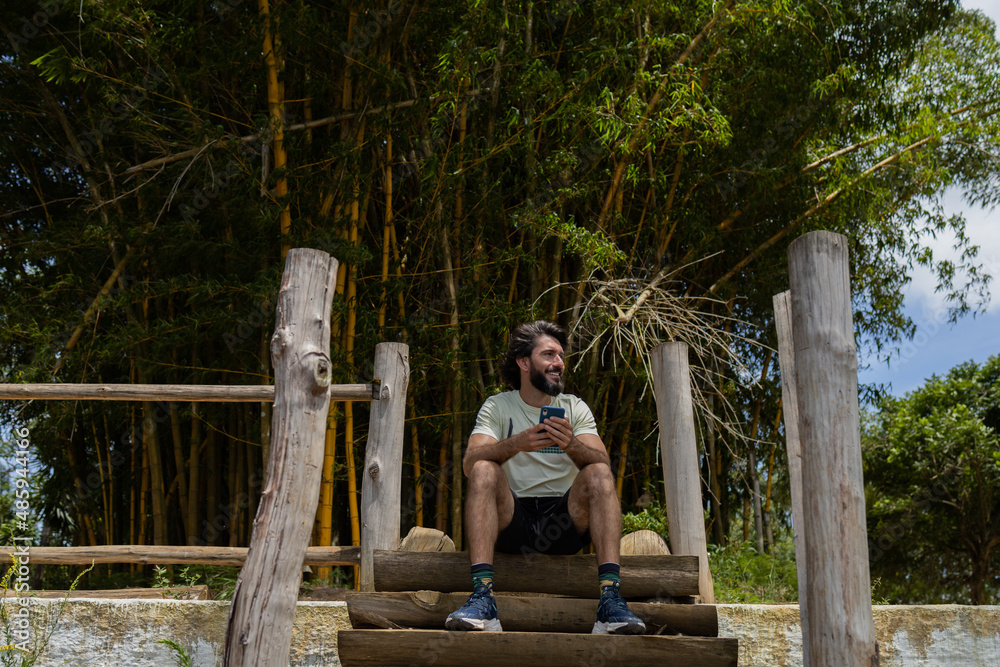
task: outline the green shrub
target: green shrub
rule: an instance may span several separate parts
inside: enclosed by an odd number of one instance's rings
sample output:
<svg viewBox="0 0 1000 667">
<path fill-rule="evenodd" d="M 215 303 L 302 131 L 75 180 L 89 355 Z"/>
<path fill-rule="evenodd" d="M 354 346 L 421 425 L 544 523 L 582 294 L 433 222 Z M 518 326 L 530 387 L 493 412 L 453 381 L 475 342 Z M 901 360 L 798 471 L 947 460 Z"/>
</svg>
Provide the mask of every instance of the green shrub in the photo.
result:
<svg viewBox="0 0 1000 667">
<path fill-rule="evenodd" d="M 759 554 L 752 541 L 731 539 L 727 546 L 709 545 L 709 560 L 713 578 L 716 603 L 743 603 L 747 604 L 794 603 L 798 601 L 797 580 L 794 545 L 791 535 L 776 541 L 771 553 Z"/>
<path fill-rule="evenodd" d="M 668 521 L 665 507 L 661 505 L 652 505 L 637 513 L 622 514 L 622 536 L 641 530 L 650 530 L 659 534 L 664 540 L 668 540 Z"/>
</svg>

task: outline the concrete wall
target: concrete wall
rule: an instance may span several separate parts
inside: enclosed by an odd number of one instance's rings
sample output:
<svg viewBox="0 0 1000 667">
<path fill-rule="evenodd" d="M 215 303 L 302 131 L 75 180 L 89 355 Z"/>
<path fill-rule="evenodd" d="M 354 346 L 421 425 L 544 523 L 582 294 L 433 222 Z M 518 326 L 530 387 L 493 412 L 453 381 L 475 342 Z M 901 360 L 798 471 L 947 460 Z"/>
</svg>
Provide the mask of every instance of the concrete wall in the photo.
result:
<svg viewBox="0 0 1000 667">
<path fill-rule="evenodd" d="M 220 666 L 229 603 L 206 601 L 155 600 L 66 600 L 33 600 L 31 604 L 35 629 L 47 628 L 53 631 L 38 666 L 81 665 L 100 667 L 173 667 L 178 664 L 171 649 L 158 641 L 168 639 L 184 647 L 196 667 Z M 874 617 L 883 667 L 975 667 L 1000 665 L 1000 607 L 938 606 L 875 606 Z M 720 635 L 740 639 L 740 667 L 789 667 L 803 664 L 798 609 L 796 605 L 718 605 Z M 343 602 L 299 602 L 296 614 L 290 658 L 292 667 L 332 667 L 340 664 L 336 654 L 336 630 L 350 626 Z"/>
<path fill-rule="evenodd" d="M 1000 606 L 929 605 L 925 606 L 873 606 L 874 621 L 881 659 L 880 667 L 995 667 L 1000 664 Z M 739 666 L 795 667 L 803 665 L 802 650 L 802 637 L 798 605 L 719 605 L 720 636 L 737 637 L 740 641 Z"/>
</svg>

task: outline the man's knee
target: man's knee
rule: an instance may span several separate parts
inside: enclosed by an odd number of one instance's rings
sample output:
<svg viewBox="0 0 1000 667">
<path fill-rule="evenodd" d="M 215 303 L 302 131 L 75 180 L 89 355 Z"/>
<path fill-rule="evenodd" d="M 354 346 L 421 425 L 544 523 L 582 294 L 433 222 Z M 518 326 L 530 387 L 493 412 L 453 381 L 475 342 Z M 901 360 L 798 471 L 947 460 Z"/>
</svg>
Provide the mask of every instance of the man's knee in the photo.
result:
<svg viewBox="0 0 1000 667">
<path fill-rule="evenodd" d="M 479 460 L 474 463 L 469 471 L 468 477 L 470 486 L 475 485 L 484 485 L 491 486 L 496 484 L 503 475 L 502 467 L 495 462 L 486 460 Z"/>
<path fill-rule="evenodd" d="M 587 466 L 580 471 L 579 475 L 585 485 L 589 495 L 599 495 L 611 492 L 614 493 L 614 476 L 609 466 L 604 463 L 594 463 Z"/>
</svg>

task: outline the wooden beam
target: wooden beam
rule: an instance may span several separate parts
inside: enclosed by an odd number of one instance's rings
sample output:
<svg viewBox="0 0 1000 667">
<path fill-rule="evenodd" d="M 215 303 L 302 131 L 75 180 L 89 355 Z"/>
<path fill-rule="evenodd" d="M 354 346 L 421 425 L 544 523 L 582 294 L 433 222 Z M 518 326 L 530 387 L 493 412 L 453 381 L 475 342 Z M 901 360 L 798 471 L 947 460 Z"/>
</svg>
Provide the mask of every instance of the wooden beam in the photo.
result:
<svg viewBox="0 0 1000 667">
<path fill-rule="evenodd" d="M 228 566 L 243 566 L 249 549 L 244 547 L 141 546 L 137 545 L 108 545 L 85 547 L 29 547 L 30 564 L 86 565 L 112 563 L 163 564 L 198 564 Z M 360 546 L 332 546 L 328 547 L 307 547 L 304 565 L 333 567 L 357 565 L 360 560 Z"/>
<path fill-rule="evenodd" d="M 672 553 L 698 556 L 699 561 L 699 595 L 704 603 L 715 603 L 714 588 L 708 559 L 699 465 L 699 455 L 695 429 L 687 344 L 682 342 L 662 343 L 653 349 L 650 355 L 660 436 L 662 464 L 669 527 L 668 531 Z"/>
<path fill-rule="evenodd" d="M 27 597 L 49 599 L 133 599 L 206 600 L 210 599 L 208 585 L 187 586 L 156 588 L 132 588 L 101 590 L 32 590 L 25 593 L 19 593 L 9 590 L 4 591 L 4 598 L 21 597 Z"/>
<path fill-rule="evenodd" d="M 797 398 L 795 361 L 791 319 L 791 291 L 785 291 L 773 297 L 774 314 L 778 345 L 783 417 L 788 465 L 792 516 L 793 538 L 795 548 L 801 628 L 808 628 L 807 579 L 806 570 L 808 559 L 805 546 L 804 529 L 805 514 L 804 507 L 804 493 L 802 483 L 802 453 L 799 432 L 799 416 Z M 808 633 L 803 632 L 803 655 L 809 655 Z"/>
<path fill-rule="evenodd" d="M 596 581 L 597 564 L 595 555 L 550 556 L 535 554 L 516 555 L 496 553 L 494 559 L 496 591 L 506 592 L 546 593 L 596 599 L 601 594 Z M 375 550 L 374 554 L 375 588 L 380 591 L 403 591 L 432 590 L 444 592 L 470 591 L 468 552 L 435 553 Z M 622 593 L 629 598 L 662 598 L 678 596 L 698 595 L 698 556 L 622 556 L 621 560 Z"/>
<path fill-rule="evenodd" d="M 0 384 L 0 399 L 17 400 L 93 400 L 116 401 L 178 401 L 201 402 L 274 402 L 274 385 L 182 385 L 160 384 L 84 384 L 62 383 L 37 383 L 33 384 Z M 373 400 L 373 384 L 342 384 L 330 386 L 330 400 L 337 401 L 355 400 L 360 401 Z"/>
<path fill-rule="evenodd" d="M 800 437 L 802 449 L 802 484 L 808 491 L 804 498 L 804 525 L 807 580 L 803 632 L 808 632 L 808 655 L 804 662 L 811 667 L 879 664 L 872 612 L 857 387 L 857 354 L 853 329 L 847 237 L 819 230 L 804 235 L 789 245 L 789 276 L 792 299 L 791 313 Z"/>
<path fill-rule="evenodd" d="M 351 623 L 354 628 L 375 627 L 399 627 L 429 629 L 442 629 L 447 615 L 462 606 L 468 598 L 463 594 L 444 594 L 433 591 L 405 592 L 347 593 L 346 600 Z M 498 614 L 505 632 L 559 632 L 590 633 L 596 618 L 597 600 L 559 597 L 532 597 L 498 594 L 496 598 Z M 647 634 L 682 634 L 688 636 L 718 636 L 718 619 L 715 605 L 685 605 L 630 602 L 629 606 L 647 625 Z"/>
<path fill-rule="evenodd" d="M 481 667 L 508 667 L 512 665 L 543 665 L 550 667 L 577 665 L 657 665 L 712 667 L 733 667 L 737 665 L 738 643 L 736 639 L 644 635 L 640 636 L 524 632 L 457 632 L 425 630 L 339 630 L 338 635 L 338 653 L 342 665 L 409 665 L 443 667 L 466 667 L 471 664 Z"/>
<path fill-rule="evenodd" d="M 265 486 L 254 523 L 247 560 L 236 583 L 226 631 L 223 665 L 227 667 L 282 667 L 288 664 L 294 615 L 303 565 L 318 504 L 327 415 L 329 410 L 332 366 L 330 359 L 330 316 L 339 262 L 322 251 L 298 248 L 289 250 L 278 296 L 276 328 L 270 344 L 275 378 L 272 447 Z"/>
<path fill-rule="evenodd" d="M 380 343 L 375 348 L 374 377 L 380 384 L 380 399 L 371 406 L 369 434 L 366 449 L 361 504 L 362 533 L 361 540 L 360 590 L 374 591 L 373 550 L 378 549 L 397 549 L 400 541 L 400 523 L 403 447 L 407 388 L 409 377 L 409 347 L 402 343 Z"/>
</svg>

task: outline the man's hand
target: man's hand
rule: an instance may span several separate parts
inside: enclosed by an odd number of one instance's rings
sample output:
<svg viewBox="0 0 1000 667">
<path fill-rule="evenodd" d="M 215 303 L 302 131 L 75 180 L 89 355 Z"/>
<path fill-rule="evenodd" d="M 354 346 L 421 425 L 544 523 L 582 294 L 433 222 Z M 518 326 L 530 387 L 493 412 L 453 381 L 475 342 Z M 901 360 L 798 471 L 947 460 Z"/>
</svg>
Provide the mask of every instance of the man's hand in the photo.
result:
<svg viewBox="0 0 1000 667">
<path fill-rule="evenodd" d="M 490 436 L 483 434 L 472 434 L 463 461 L 463 470 L 467 476 L 473 465 L 480 460 L 489 460 L 501 464 L 520 452 L 534 452 L 555 445 L 567 453 L 577 467 L 582 468 L 592 463 L 603 462 L 610 466 L 610 461 L 604 445 L 599 436 L 592 434 L 583 434 L 574 436 L 572 427 L 567 419 L 559 417 L 550 417 L 540 424 L 536 424 L 529 428 L 500 442 Z"/>
<path fill-rule="evenodd" d="M 554 442 L 548 429 L 545 424 L 537 424 L 519 433 L 511 438 L 515 443 L 517 451 L 532 452 L 541 450 L 559 442 Z M 546 421 L 551 421 L 556 418 L 550 418 Z"/>
<path fill-rule="evenodd" d="M 554 444 L 564 451 L 572 444 L 574 436 L 572 427 L 567 419 L 560 417 L 548 417 L 540 426 L 544 429 L 544 433 L 550 441 L 549 444 Z"/>
</svg>

